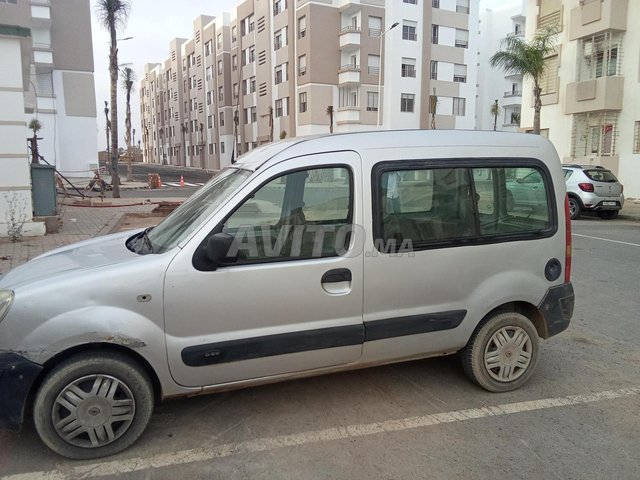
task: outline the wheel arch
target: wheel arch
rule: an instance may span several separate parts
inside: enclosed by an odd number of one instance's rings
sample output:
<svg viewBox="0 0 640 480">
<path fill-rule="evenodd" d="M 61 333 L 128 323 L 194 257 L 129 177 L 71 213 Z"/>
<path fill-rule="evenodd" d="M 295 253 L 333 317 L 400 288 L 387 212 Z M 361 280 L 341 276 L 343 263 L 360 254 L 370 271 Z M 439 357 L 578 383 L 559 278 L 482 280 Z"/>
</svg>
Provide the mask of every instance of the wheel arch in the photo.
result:
<svg viewBox="0 0 640 480">
<path fill-rule="evenodd" d="M 475 329 L 474 332 L 480 329 L 489 319 L 498 314 L 511 312 L 521 314 L 530 320 L 537 332 L 539 337 L 545 339 L 549 337 L 547 330 L 547 326 L 543 316 L 537 307 L 530 303 L 522 301 L 511 301 L 496 307 L 487 313 L 478 324 Z"/>
<path fill-rule="evenodd" d="M 77 345 L 58 353 L 48 360 L 43 365 L 43 369 L 34 382 L 32 386 L 28 397 L 27 404 L 30 407 L 33 403 L 36 394 L 44 380 L 55 367 L 64 361 L 78 354 L 88 352 L 115 352 L 120 353 L 128 357 L 139 365 L 147 375 L 152 385 L 155 402 L 158 403 L 162 398 L 162 388 L 161 383 L 157 374 L 148 361 L 136 351 L 121 345 L 105 342 L 96 342 Z"/>
<path fill-rule="evenodd" d="M 567 192 L 568 197 L 577 201 L 580 207 L 580 208 L 584 208 L 584 204 L 581 199 L 579 195 L 573 192 Z"/>
</svg>

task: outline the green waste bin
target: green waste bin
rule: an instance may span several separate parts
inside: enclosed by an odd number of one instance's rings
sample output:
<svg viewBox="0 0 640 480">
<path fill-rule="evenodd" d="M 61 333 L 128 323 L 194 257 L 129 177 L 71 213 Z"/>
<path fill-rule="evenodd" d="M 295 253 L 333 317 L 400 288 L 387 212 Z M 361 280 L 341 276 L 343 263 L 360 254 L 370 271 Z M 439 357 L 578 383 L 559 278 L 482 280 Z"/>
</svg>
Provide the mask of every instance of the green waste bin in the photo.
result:
<svg viewBox="0 0 640 480">
<path fill-rule="evenodd" d="M 50 165 L 42 164 L 31 164 L 32 189 L 34 216 L 36 217 L 57 216 L 57 210 L 55 176 L 55 167 Z"/>
</svg>

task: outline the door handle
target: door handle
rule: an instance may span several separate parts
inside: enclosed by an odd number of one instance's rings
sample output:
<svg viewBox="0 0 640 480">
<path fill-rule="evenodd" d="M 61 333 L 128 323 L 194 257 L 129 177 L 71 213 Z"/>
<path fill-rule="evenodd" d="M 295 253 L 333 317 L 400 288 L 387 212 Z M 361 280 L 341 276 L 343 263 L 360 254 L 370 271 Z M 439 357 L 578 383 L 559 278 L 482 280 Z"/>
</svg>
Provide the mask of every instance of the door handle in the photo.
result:
<svg viewBox="0 0 640 480">
<path fill-rule="evenodd" d="M 352 280 L 352 272 L 348 269 L 342 268 L 340 269 L 335 269 L 327 271 L 322 277 L 321 283 L 324 284 L 328 283 L 351 282 Z"/>
</svg>

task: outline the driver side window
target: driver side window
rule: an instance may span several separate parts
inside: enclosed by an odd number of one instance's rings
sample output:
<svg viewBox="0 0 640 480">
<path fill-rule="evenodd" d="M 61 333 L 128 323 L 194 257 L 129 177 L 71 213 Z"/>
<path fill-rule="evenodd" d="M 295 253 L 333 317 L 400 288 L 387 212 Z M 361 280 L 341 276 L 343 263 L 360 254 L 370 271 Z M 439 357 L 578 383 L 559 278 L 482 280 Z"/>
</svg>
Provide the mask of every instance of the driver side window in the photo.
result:
<svg viewBox="0 0 640 480">
<path fill-rule="evenodd" d="M 238 263 L 247 263 L 329 257 L 344 254 L 348 246 L 352 207 L 352 187 L 351 172 L 345 167 L 333 168 L 321 168 L 295 171 L 273 179 L 260 188 L 229 216 L 222 227 L 222 231 L 235 237 Z"/>
</svg>

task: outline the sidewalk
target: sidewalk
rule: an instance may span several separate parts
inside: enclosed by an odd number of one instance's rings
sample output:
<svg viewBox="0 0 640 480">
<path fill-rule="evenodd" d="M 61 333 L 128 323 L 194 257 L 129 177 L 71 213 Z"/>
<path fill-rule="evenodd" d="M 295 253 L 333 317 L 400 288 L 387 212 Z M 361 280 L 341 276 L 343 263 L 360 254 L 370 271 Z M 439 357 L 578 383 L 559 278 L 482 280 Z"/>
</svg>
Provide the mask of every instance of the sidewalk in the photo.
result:
<svg viewBox="0 0 640 480">
<path fill-rule="evenodd" d="M 83 240 L 111 233 L 126 213 L 149 213 L 158 205 L 152 204 L 143 204 L 144 199 L 132 198 L 108 199 L 104 200 L 114 205 L 110 207 L 86 207 L 68 205 L 69 198 L 60 207 L 60 226 L 59 233 L 46 235 L 41 237 L 24 237 L 20 242 L 12 243 L 6 238 L 0 238 L 0 275 L 10 270 L 49 250 Z M 171 198 L 170 201 L 182 201 L 182 198 Z M 165 200 L 153 198 L 154 202 Z M 137 204 L 134 206 L 123 206 L 123 205 Z"/>
<path fill-rule="evenodd" d="M 620 212 L 618 218 L 626 220 L 640 221 L 640 200 L 635 200 L 627 199 L 623 208 Z"/>
</svg>

